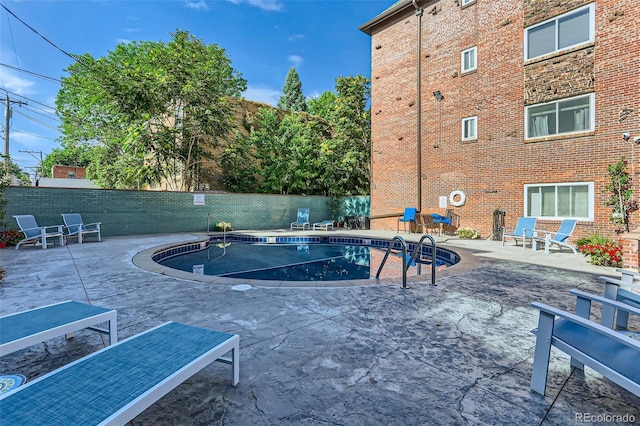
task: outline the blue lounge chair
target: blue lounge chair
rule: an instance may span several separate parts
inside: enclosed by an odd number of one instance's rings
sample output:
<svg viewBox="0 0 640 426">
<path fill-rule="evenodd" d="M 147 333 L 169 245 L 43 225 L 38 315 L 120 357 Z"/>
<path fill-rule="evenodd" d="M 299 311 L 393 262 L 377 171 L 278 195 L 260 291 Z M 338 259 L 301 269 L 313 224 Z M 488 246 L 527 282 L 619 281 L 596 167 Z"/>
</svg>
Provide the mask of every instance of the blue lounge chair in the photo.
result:
<svg viewBox="0 0 640 426">
<path fill-rule="evenodd" d="M 70 337 L 71 333 L 86 328 L 108 334 L 110 344 L 115 344 L 117 340 L 117 311 L 73 301 L 62 302 L 0 317 L 0 357 L 10 353 L 53 338 L 64 335 Z M 103 323 L 109 323 L 108 329 L 102 329 L 94 326 Z"/>
<path fill-rule="evenodd" d="M 411 208 L 405 208 L 403 217 L 398 218 L 397 225 L 397 232 L 399 232 L 399 224 L 403 222 L 405 232 L 407 232 L 407 223 L 411 224 L 412 223 L 416 224 L 416 217 L 417 209 L 415 208 L 409 207 Z M 411 231 L 411 226 L 410 224 L 409 231 L 410 233 Z"/>
<path fill-rule="evenodd" d="M 299 208 L 298 211 L 297 218 L 296 222 L 291 223 L 291 230 L 300 229 L 304 230 L 306 229 L 310 229 L 309 214 L 309 208 Z"/>
<path fill-rule="evenodd" d="M 554 232 L 535 230 L 532 237 L 533 248 L 537 248 L 537 244 L 544 241 L 545 247 L 545 253 L 550 253 L 550 246 L 555 244 L 561 248 L 566 247 L 572 250 L 574 254 L 579 254 L 575 246 L 566 242 L 571 235 L 577 223 L 577 220 L 569 219 L 564 219 L 560 225 L 558 231 Z M 543 239 L 535 235 L 540 232 L 545 232 L 545 238 Z"/>
<path fill-rule="evenodd" d="M 534 231 L 537 222 L 537 218 L 533 217 L 520 217 L 517 222 L 515 229 L 512 233 L 507 233 L 506 228 L 502 228 L 502 246 L 504 246 L 506 238 L 513 238 L 517 246 L 518 240 L 522 240 L 523 250 L 526 246 L 527 239 L 531 240 L 535 236 Z"/>
<path fill-rule="evenodd" d="M 95 235 L 98 241 L 101 241 L 101 232 L 100 228 L 101 224 L 100 222 L 84 224 L 81 215 L 77 213 L 69 213 L 67 214 L 62 214 L 66 232 L 65 235 L 68 238 L 74 236 L 78 237 L 78 243 L 82 244 L 86 235 Z"/>
<path fill-rule="evenodd" d="M 214 361 L 220 361 L 232 365 L 232 386 L 239 382 L 239 336 L 173 322 L 169 322 L 93 353 L 0 396 L 0 402 L 3 424 L 48 425 L 56 424 L 65 425 L 125 424 L 183 382 Z M 231 354 L 230 358 L 224 357 L 227 353 Z"/>
<path fill-rule="evenodd" d="M 25 236 L 25 238 L 17 243 L 16 248 L 17 249 L 24 244 L 33 244 L 34 246 L 39 243 L 43 249 L 47 249 L 47 239 L 51 238 L 54 239 L 54 244 L 57 239 L 60 246 L 64 245 L 63 226 L 61 225 L 39 227 L 33 215 L 13 215 L 16 221 L 20 230 Z"/>
</svg>

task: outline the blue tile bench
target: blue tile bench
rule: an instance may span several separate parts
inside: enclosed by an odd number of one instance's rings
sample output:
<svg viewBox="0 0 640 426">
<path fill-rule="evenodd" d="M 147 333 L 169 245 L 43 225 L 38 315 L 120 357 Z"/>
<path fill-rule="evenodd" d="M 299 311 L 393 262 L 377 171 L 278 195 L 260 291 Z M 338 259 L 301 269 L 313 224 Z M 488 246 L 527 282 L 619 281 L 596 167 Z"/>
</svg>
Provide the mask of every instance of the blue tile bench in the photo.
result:
<svg viewBox="0 0 640 426">
<path fill-rule="evenodd" d="M 540 311 L 538 325 L 534 332 L 536 336 L 535 352 L 530 386 L 532 390 L 540 394 L 545 395 L 551 345 L 571 356 L 571 366 L 583 370 L 585 365 L 593 369 L 637 396 L 640 395 L 640 342 L 620 332 L 613 329 L 613 317 L 601 324 L 590 320 L 592 302 L 597 302 L 603 306 L 610 306 L 617 310 L 640 316 L 640 309 L 617 301 L 577 290 L 570 291 L 577 297 L 576 306 L 576 315 L 538 302 L 531 305 Z"/>
<path fill-rule="evenodd" d="M 0 404 L 3 424 L 80 426 L 91 425 L 124 425 L 162 397 L 213 361 L 220 361 L 232 365 L 232 386 L 239 382 L 239 336 L 172 322 L 168 322 L 93 353 L 15 389 L 0 395 Z M 223 357 L 230 352 L 230 358 Z"/>
</svg>

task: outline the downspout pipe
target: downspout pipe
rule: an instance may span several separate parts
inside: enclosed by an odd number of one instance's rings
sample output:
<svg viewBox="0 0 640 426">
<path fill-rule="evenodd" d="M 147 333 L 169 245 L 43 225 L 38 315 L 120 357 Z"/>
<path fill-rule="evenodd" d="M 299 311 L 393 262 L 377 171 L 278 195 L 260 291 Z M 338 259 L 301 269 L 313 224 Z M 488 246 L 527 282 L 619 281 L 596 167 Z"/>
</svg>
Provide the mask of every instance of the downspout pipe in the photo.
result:
<svg viewBox="0 0 640 426">
<path fill-rule="evenodd" d="M 417 50 L 416 55 L 417 63 L 416 67 L 417 83 L 416 92 L 417 90 L 417 119 L 417 127 L 416 129 L 417 133 L 416 137 L 417 151 L 416 160 L 417 158 L 417 200 L 416 202 L 418 211 L 422 211 L 422 181 L 421 177 L 422 173 L 422 160 L 421 155 L 422 151 L 421 130 L 421 37 L 422 19 L 423 11 L 418 4 L 418 0 L 412 0 L 412 3 L 415 9 L 415 14 L 417 18 Z"/>
</svg>

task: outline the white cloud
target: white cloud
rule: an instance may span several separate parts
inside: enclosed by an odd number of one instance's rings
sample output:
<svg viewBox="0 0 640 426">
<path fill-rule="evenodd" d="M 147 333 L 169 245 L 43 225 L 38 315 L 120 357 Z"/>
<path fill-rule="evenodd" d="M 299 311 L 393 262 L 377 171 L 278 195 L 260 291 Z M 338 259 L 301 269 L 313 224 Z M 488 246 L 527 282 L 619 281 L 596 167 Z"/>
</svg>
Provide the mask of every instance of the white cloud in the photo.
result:
<svg viewBox="0 0 640 426">
<path fill-rule="evenodd" d="M 298 67 L 302 64 L 303 60 L 303 59 L 301 56 L 297 55 L 290 55 L 287 59 L 291 62 L 294 67 Z"/>
<path fill-rule="evenodd" d="M 241 4 L 246 3 L 252 6 L 256 6 L 257 7 L 265 10 L 278 11 L 282 9 L 283 5 L 282 1 L 276 0 L 227 0 L 234 4 Z"/>
<path fill-rule="evenodd" d="M 188 8 L 196 10 L 208 10 L 209 8 L 205 0 L 186 0 L 185 3 Z"/>
<path fill-rule="evenodd" d="M 242 94 L 246 99 L 257 102 L 262 102 L 274 106 L 276 106 L 281 95 L 280 90 L 275 90 L 268 88 L 262 87 L 248 86 L 247 90 Z"/>
<path fill-rule="evenodd" d="M 296 34 L 294 35 L 289 37 L 288 39 L 289 41 L 293 41 L 306 38 L 304 34 Z"/>
<path fill-rule="evenodd" d="M 16 72 L 7 69 L 3 67 L 0 67 L 0 81 L 4 87 L 8 91 L 19 95 L 24 96 L 32 92 L 28 90 L 34 86 L 34 82 L 25 78 L 21 76 Z"/>
</svg>

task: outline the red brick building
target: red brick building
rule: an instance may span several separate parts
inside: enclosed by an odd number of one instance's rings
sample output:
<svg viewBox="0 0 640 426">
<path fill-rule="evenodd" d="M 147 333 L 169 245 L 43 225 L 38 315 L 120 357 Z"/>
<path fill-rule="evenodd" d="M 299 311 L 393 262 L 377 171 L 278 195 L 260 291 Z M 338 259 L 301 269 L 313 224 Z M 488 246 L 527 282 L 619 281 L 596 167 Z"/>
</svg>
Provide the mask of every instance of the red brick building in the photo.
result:
<svg viewBox="0 0 640 426">
<path fill-rule="evenodd" d="M 473 228 L 487 238 L 493 232 L 493 211 L 504 209 L 506 226 L 513 227 L 519 216 L 537 216 L 540 229 L 556 230 L 561 218 L 579 218 L 574 237 L 597 232 L 613 237 L 615 227 L 610 224 L 611 208 L 603 205 L 606 199 L 607 167 L 626 157 L 634 180 L 634 197 L 640 198 L 640 146 L 633 139 L 640 136 L 640 7 L 633 0 L 441 0 L 437 1 L 401 0 L 359 28 L 372 39 L 372 154 L 371 229 L 394 229 L 403 207 L 416 207 L 422 212 L 443 211 L 442 200 L 460 216 L 460 226 Z M 466 198 L 464 205 L 452 206 L 450 194 L 461 190 Z M 630 218 L 637 228 L 640 224 L 639 211 Z M 629 140 L 623 140 L 623 133 L 629 133 Z"/>
</svg>

